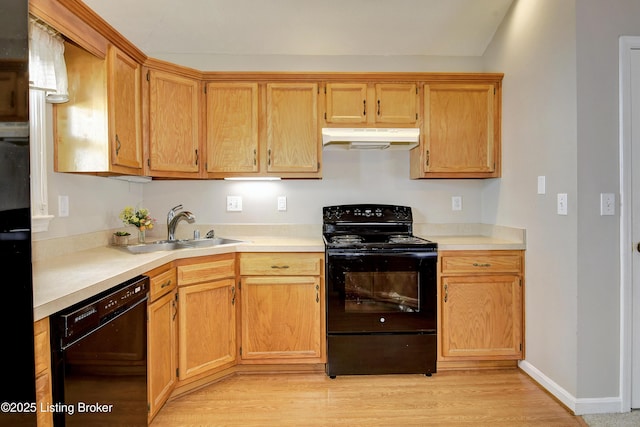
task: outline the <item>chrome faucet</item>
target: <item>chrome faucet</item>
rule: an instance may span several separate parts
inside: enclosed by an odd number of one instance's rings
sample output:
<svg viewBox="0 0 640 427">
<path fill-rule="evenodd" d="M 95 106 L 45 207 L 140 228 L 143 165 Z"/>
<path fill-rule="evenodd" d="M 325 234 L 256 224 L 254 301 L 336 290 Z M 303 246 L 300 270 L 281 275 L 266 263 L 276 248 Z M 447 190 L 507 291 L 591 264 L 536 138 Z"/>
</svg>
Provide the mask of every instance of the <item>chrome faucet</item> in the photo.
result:
<svg viewBox="0 0 640 427">
<path fill-rule="evenodd" d="M 184 220 L 192 224 L 195 220 L 195 216 L 189 211 L 185 211 L 177 212 L 182 209 L 183 205 L 178 205 L 173 208 L 168 212 L 167 219 L 167 223 L 168 241 L 175 241 L 175 230 L 179 221 Z"/>
</svg>

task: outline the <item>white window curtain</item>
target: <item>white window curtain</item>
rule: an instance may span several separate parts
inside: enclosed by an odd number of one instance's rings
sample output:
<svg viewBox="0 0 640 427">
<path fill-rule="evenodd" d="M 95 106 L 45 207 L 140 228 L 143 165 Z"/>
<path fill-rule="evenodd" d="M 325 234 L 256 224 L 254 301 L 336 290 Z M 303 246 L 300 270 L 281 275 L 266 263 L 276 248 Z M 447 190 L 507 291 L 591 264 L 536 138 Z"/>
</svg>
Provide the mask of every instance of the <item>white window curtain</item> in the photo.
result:
<svg viewBox="0 0 640 427">
<path fill-rule="evenodd" d="M 52 103 L 62 103 L 69 101 L 68 88 L 68 83 L 66 67 L 64 59 L 64 42 L 62 37 L 53 29 L 31 18 L 29 24 L 29 72 L 30 88 L 45 91 L 46 97 L 46 101 Z"/>
<path fill-rule="evenodd" d="M 47 150 L 48 142 L 53 140 L 51 124 L 47 122 L 46 103 L 61 103 L 69 101 L 67 73 L 64 58 L 64 42 L 62 38 L 57 32 L 46 25 L 30 18 L 29 27 L 29 109 L 31 172 L 32 232 L 42 232 L 48 230 L 50 221 L 55 217 L 49 213 L 48 197 Z"/>
</svg>

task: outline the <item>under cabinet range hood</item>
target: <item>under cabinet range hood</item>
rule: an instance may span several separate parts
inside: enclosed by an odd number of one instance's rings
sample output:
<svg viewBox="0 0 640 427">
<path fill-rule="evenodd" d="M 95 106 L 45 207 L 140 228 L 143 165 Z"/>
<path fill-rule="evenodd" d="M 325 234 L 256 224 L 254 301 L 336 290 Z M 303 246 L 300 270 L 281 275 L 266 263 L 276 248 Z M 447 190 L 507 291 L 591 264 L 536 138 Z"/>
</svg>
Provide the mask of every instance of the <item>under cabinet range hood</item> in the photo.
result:
<svg viewBox="0 0 640 427">
<path fill-rule="evenodd" d="M 323 150 L 383 150 L 387 149 L 394 150 L 410 150 L 418 145 L 420 132 L 418 128 L 322 128 Z"/>
</svg>

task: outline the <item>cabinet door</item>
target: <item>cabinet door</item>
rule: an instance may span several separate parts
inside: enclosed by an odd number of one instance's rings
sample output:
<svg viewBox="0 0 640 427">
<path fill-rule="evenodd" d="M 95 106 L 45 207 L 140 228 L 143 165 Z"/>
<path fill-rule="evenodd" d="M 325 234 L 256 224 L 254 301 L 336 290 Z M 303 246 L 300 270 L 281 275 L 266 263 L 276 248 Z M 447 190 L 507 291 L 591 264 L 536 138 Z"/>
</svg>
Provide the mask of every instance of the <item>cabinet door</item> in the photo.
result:
<svg viewBox="0 0 640 427">
<path fill-rule="evenodd" d="M 111 146 L 111 160 L 113 165 L 141 169 L 143 164 L 142 155 L 141 114 L 141 66 L 123 52 L 113 46 L 109 46 L 107 60 L 107 76 L 109 119 L 109 130 Z"/>
<path fill-rule="evenodd" d="M 49 317 L 34 322 L 34 346 L 36 385 L 36 403 L 38 408 L 45 407 L 49 407 L 53 404 L 52 391 L 51 368 L 50 332 Z M 37 411 L 37 427 L 46 427 L 53 426 L 53 413 L 49 411 Z"/>
<path fill-rule="evenodd" d="M 417 88 L 416 84 L 410 83 L 384 83 L 375 85 L 376 93 L 375 118 L 376 123 L 396 123 L 400 124 L 407 123 L 415 123 L 418 119 L 418 103 Z"/>
<path fill-rule="evenodd" d="M 367 107 L 373 108 L 367 105 L 367 83 L 328 83 L 326 86 L 326 123 L 367 123 Z"/>
<path fill-rule="evenodd" d="M 484 174 L 491 177 L 498 172 L 496 138 L 500 131 L 495 127 L 497 110 L 496 103 L 495 88 L 494 84 L 433 84 L 425 86 L 424 102 L 425 106 L 423 157 L 424 173 L 445 173 L 460 174 L 460 178 L 467 174 Z"/>
<path fill-rule="evenodd" d="M 520 277 L 515 275 L 488 275 L 478 276 L 443 277 L 441 293 L 442 333 L 442 354 L 445 358 L 452 357 L 471 360 L 493 360 L 520 359 L 522 355 L 522 292 Z"/>
<path fill-rule="evenodd" d="M 181 381 L 212 370 L 227 364 L 234 364 L 236 357 L 236 347 L 235 282 L 232 278 L 210 282 L 179 287 L 179 377 Z"/>
<path fill-rule="evenodd" d="M 267 172 L 316 172 L 319 168 L 319 158 L 320 144 L 317 111 L 317 96 L 318 88 L 316 83 L 273 83 L 267 85 L 266 103 L 267 137 Z"/>
<path fill-rule="evenodd" d="M 151 176 L 184 177 L 196 177 L 199 173 L 200 154 L 199 117 L 200 86 L 199 81 L 165 72 L 150 69 L 149 74 L 149 168 Z"/>
<path fill-rule="evenodd" d="M 169 397 L 177 381 L 176 371 L 177 367 L 177 291 L 169 293 L 149 305 L 148 310 L 148 383 L 149 405 L 149 419 L 152 419 Z"/>
<path fill-rule="evenodd" d="M 279 360 L 285 362 L 294 359 L 315 361 L 320 362 L 322 357 L 322 340 L 325 339 L 322 326 L 322 300 L 319 277 L 307 276 L 268 276 L 242 277 L 242 340 L 241 353 L 243 361 L 261 360 L 271 364 Z"/>
<path fill-rule="evenodd" d="M 258 132 L 258 83 L 210 83 L 206 85 L 207 115 L 206 122 L 207 144 L 207 172 L 212 174 L 228 172 L 253 173 L 259 171 Z"/>
</svg>

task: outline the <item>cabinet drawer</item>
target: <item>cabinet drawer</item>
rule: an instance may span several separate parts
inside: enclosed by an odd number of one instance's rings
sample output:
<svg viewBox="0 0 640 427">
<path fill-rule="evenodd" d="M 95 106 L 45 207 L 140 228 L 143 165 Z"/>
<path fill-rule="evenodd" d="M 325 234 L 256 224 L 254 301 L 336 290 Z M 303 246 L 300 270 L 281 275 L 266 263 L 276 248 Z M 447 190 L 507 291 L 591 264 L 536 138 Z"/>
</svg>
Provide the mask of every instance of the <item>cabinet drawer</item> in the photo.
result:
<svg viewBox="0 0 640 427">
<path fill-rule="evenodd" d="M 320 275 L 322 271 L 323 258 L 323 254 L 313 253 L 243 253 L 240 257 L 240 275 Z"/>
<path fill-rule="evenodd" d="M 212 281 L 230 277 L 235 278 L 235 255 L 232 254 L 214 258 L 210 261 L 201 262 L 194 264 L 182 265 L 178 267 L 178 281 L 180 286 L 196 283 Z"/>
<path fill-rule="evenodd" d="M 150 288 L 149 299 L 151 302 L 168 292 L 174 289 L 177 285 L 177 274 L 175 268 L 171 268 L 171 269 L 167 271 L 150 278 Z"/>
<path fill-rule="evenodd" d="M 459 254 L 443 254 L 441 257 L 441 272 L 444 274 L 461 273 L 487 273 L 506 272 L 520 274 L 522 271 L 522 258 L 520 254 L 511 252 L 503 254 L 481 253 L 475 254 L 471 253 Z"/>
</svg>

